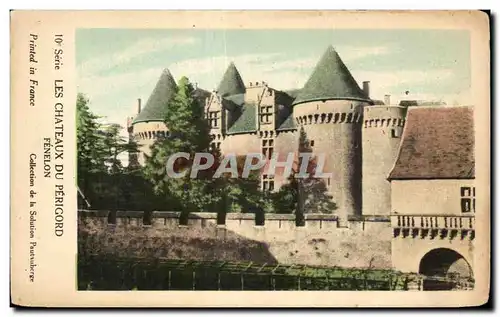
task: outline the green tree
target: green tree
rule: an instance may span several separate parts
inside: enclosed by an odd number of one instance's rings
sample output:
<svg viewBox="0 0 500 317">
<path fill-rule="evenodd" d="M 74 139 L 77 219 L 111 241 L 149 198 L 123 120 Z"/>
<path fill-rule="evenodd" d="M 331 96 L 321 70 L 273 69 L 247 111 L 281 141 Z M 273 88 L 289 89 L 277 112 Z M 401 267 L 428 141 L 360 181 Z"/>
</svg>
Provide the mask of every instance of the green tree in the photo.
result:
<svg viewBox="0 0 500 317">
<path fill-rule="evenodd" d="M 238 174 L 238 177 L 234 178 L 228 173 L 222 175 L 221 179 L 216 180 L 217 193 L 221 196 L 222 209 L 224 213 L 231 212 L 248 212 L 257 206 L 262 205 L 263 194 L 260 190 L 260 172 L 256 170 L 252 170 L 249 174 L 247 179 L 242 177 L 246 156 L 237 156 L 236 158 Z"/>
<path fill-rule="evenodd" d="M 310 142 L 305 131 L 302 126 L 299 133 L 298 149 L 295 162 L 291 174 L 288 179 L 288 183 L 282 186 L 278 192 L 273 196 L 274 208 L 277 213 L 296 213 L 296 221 L 299 225 L 304 223 L 305 213 L 311 212 L 328 213 L 332 213 L 337 207 L 328 193 L 326 186 L 323 180 L 314 177 L 317 166 L 317 160 L 315 156 L 311 156 L 307 165 L 306 171 L 307 177 L 301 178 L 297 177 L 303 162 L 304 158 L 300 157 L 298 153 L 312 153 L 312 149 L 310 145 Z"/>
<path fill-rule="evenodd" d="M 200 152 L 208 152 L 210 144 L 209 127 L 204 115 L 203 106 L 195 96 L 195 91 L 192 85 L 186 77 L 182 77 L 179 81 L 177 90 L 173 98 L 166 107 L 165 125 L 169 128 L 170 136 L 159 140 L 152 146 L 151 155 L 147 156 L 144 170 L 144 174 L 152 183 L 157 194 L 174 196 L 182 206 L 181 218 L 186 220 L 189 212 L 194 211 L 204 211 L 221 197 L 214 196 L 212 176 L 214 170 L 200 171 L 195 179 L 190 177 L 195 153 Z M 174 168 L 175 172 L 186 172 L 182 178 L 170 178 L 166 171 L 166 164 L 169 157 L 178 152 L 184 152 L 189 154 L 190 160 L 177 159 Z"/>
<path fill-rule="evenodd" d="M 299 153 L 311 153 L 312 150 L 303 127 L 301 127 L 299 134 L 298 148 L 295 154 L 295 159 L 293 167 L 287 181 L 273 197 L 275 213 L 297 213 L 300 218 L 303 213 L 303 207 L 300 203 L 299 198 L 299 193 L 302 180 L 295 177 L 298 173 L 303 160 L 303 158 L 299 156 Z M 311 163 L 308 166 L 308 172 L 311 172 Z"/>
<path fill-rule="evenodd" d="M 297 179 L 298 198 L 297 203 L 297 222 L 304 221 L 304 214 L 309 213 L 322 213 L 329 214 L 336 210 L 337 206 L 332 197 L 328 192 L 325 181 L 323 179 L 315 177 L 317 166 L 318 166 L 316 157 L 313 155 L 308 163 L 306 171 L 307 177 Z M 299 152 L 304 153 L 313 153 L 312 149 L 310 145 L 310 142 L 302 126 L 301 128 L 299 139 Z M 299 160 L 299 164 L 302 164 L 302 160 Z"/>
<path fill-rule="evenodd" d="M 113 174 L 119 173 L 123 173 L 125 170 L 122 165 L 121 160 L 117 157 L 121 154 L 138 151 L 138 146 L 136 142 L 129 140 L 122 135 L 121 134 L 123 127 L 118 124 L 109 124 L 111 125 L 104 126 L 99 130 L 102 141 L 102 145 L 105 152 L 104 160 L 109 172 Z"/>
<path fill-rule="evenodd" d="M 76 120 L 77 126 L 77 160 L 78 176 L 83 178 L 87 176 L 87 173 L 103 171 L 106 169 L 104 159 L 106 151 L 102 145 L 102 137 L 99 130 L 100 129 L 100 125 L 98 121 L 99 117 L 92 113 L 88 108 L 89 101 L 83 94 L 79 93 L 77 96 L 77 110 L 76 112 L 77 116 Z"/>
<path fill-rule="evenodd" d="M 111 208 L 119 206 L 125 207 L 128 195 L 136 202 L 138 194 L 130 191 L 131 186 L 141 194 L 138 196 L 148 196 L 141 201 L 151 201 L 149 193 L 140 193 L 147 189 L 147 184 L 140 174 L 129 178 L 124 172 L 131 173 L 124 169 L 118 156 L 127 151 L 137 151 L 137 144 L 120 135 L 122 127 L 116 124 L 104 125 L 99 122 L 100 117 L 91 112 L 89 108 L 89 100 L 81 92 L 77 96 L 77 175 L 80 202 L 84 206 L 94 208 Z M 81 200 L 85 196 L 85 201 Z"/>
</svg>

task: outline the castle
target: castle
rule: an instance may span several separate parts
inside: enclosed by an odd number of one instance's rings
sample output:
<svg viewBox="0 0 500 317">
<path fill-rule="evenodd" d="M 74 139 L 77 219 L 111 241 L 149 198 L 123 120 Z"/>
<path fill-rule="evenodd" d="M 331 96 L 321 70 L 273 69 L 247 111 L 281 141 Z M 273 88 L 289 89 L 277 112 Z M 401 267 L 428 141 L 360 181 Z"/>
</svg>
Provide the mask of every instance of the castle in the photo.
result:
<svg viewBox="0 0 500 317">
<path fill-rule="evenodd" d="M 270 87 L 264 82 L 251 82 L 245 85 L 235 65 L 230 63 L 217 89 L 211 92 L 196 87 L 196 94 L 204 106 L 206 116 L 211 128 L 212 146 L 220 149 L 221 153 L 232 153 L 238 155 L 249 153 L 261 153 L 269 160 L 275 152 L 279 155 L 297 151 L 300 127 L 304 130 L 314 155 L 323 153 L 327 157 L 323 171 L 332 175 L 324 181 L 326 190 L 337 206 L 336 214 L 343 219 L 353 216 L 368 215 L 386 215 L 390 214 L 391 194 L 390 183 L 387 178 L 395 162 L 397 155 L 409 103 L 402 102 L 398 105 L 391 105 L 387 95 L 385 102 L 370 99 L 369 82 L 363 82 L 363 89 L 359 86 L 336 51 L 330 46 L 323 55 L 302 89 L 291 91 L 283 91 Z M 165 106 L 174 94 L 176 83 L 169 71 L 165 69 L 143 109 L 139 98 L 136 117 L 128 118 L 128 135 L 140 145 L 139 155 L 130 154 L 129 162 L 144 165 L 144 154 L 150 153 L 150 147 L 157 138 L 168 136 L 170 132 L 164 122 Z M 268 177 L 264 174 L 261 178 L 262 191 L 277 191 L 287 180 L 280 176 Z"/>
<path fill-rule="evenodd" d="M 376 267 L 392 267 L 398 270 L 430 275 L 458 272 L 465 277 L 473 277 L 474 267 L 476 196 L 474 106 L 425 106 L 416 101 L 402 101 L 397 105 L 391 105 L 388 95 L 384 101 L 371 100 L 367 81 L 361 89 L 335 50 L 330 46 L 319 61 L 302 90 L 282 91 L 268 86 L 265 82 L 252 82 L 245 85 L 235 65 L 231 62 L 216 90 L 211 92 L 196 87 L 196 97 L 200 100 L 211 128 L 212 146 L 227 154 L 261 153 L 268 159 L 277 154 L 296 152 L 299 144 L 299 133 L 304 130 L 313 154 L 327 154 L 323 172 L 332 174 L 330 178 L 322 180 L 329 195 L 338 207 L 332 215 L 318 214 L 317 210 L 307 210 L 304 226 L 297 225 L 294 215 L 265 214 L 265 221 L 257 221 L 255 213 L 229 213 L 219 220 L 216 213 L 198 213 L 190 215 L 189 226 L 195 235 L 209 235 L 216 239 L 227 239 L 227 234 L 233 233 L 250 240 L 265 242 L 277 262 L 318 265 L 371 266 L 374 259 Z M 169 136 L 169 131 L 164 122 L 165 110 L 175 91 L 176 83 L 167 69 L 162 75 L 143 109 L 139 98 L 137 116 L 128 118 L 129 137 L 140 145 L 140 153 L 129 153 L 129 164 L 144 164 L 144 159 L 156 139 Z M 154 211 L 151 220 L 142 211 L 81 211 L 82 220 L 88 212 L 93 222 L 84 226 L 103 232 L 118 224 L 124 235 L 119 239 L 127 239 L 142 235 L 149 228 L 156 228 L 152 236 L 178 233 L 188 234 L 180 223 L 178 212 Z M 275 191 L 288 181 L 278 176 L 270 177 L 264 173 L 261 177 L 262 191 Z M 477 198 L 485 194 L 478 189 Z M 212 231 L 208 232 L 209 223 L 213 225 Z"/>
</svg>

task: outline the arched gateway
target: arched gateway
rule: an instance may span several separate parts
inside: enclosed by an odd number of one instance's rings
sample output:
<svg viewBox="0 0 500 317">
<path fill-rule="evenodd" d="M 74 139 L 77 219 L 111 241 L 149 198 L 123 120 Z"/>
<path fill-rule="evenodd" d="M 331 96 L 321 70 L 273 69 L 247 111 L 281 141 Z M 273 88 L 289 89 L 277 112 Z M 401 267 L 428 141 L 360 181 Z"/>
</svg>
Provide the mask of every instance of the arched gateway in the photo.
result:
<svg viewBox="0 0 500 317">
<path fill-rule="evenodd" d="M 473 274 L 471 266 L 463 256 L 456 251 L 446 248 L 438 248 L 430 251 L 424 255 L 420 261 L 419 268 L 419 273 L 426 276 L 431 277 L 424 280 L 423 286 L 424 290 L 449 290 L 456 287 L 452 282 L 435 279 L 440 277 L 453 276 L 463 278 L 473 278 Z"/>
</svg>

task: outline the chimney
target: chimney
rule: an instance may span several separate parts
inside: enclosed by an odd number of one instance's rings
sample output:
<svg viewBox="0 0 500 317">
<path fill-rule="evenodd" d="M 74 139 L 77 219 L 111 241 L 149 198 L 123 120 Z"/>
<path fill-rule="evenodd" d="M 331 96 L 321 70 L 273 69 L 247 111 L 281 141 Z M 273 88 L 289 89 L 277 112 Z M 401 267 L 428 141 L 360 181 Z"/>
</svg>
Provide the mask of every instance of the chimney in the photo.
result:
<svg viewBox="0 0 500 317">
<path fill-rule="evenodd" d="M 386 94 L 385 96 L 384 94 L 384 103 L 385 105 L 389 105 L 391 104 L 391 100 L 390 99 L 391 95 Z"/>
<path fill-rule="evenodd" d="M 363 90 L 368 98 L 370 98 L 370 91 L 369 87 L 370 81 L 363 81 Z"/>
<path fill-rule="evenodd" d="M 138 98 L 137 103 L 137 114 L 138 114 L 140 113 L 142 109 L 141 108 L 141 98 Z"/>
</svg>

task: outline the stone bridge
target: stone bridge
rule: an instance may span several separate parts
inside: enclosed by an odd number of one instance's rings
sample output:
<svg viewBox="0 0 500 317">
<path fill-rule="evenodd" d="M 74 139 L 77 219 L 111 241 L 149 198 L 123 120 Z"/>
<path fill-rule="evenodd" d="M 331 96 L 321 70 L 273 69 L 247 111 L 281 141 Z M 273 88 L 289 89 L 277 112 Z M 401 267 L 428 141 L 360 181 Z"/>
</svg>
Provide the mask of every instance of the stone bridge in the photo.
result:
<svg viewBox="0 0 500 317">
<path fill-rule="evenodd" d="M 392 264 L 395 269 L 405 272 L 414 272 L 429 276 L 443 276 L 456 273 L 462 277 L 473 278 L 474 274 L 474 267 L 473 258 L 475 231 L 475 216 L 419 215 L 391 215 L 391 225 L 393 232 L 391 256 L 392 254 Z"/>
</svg>

